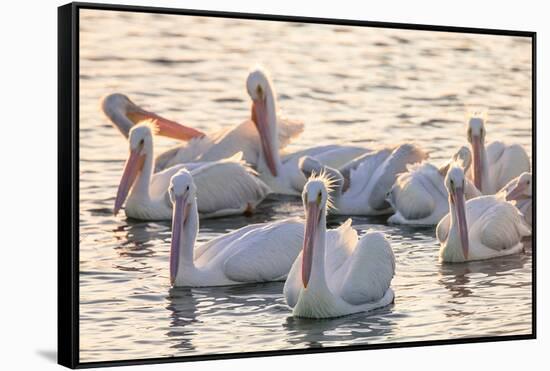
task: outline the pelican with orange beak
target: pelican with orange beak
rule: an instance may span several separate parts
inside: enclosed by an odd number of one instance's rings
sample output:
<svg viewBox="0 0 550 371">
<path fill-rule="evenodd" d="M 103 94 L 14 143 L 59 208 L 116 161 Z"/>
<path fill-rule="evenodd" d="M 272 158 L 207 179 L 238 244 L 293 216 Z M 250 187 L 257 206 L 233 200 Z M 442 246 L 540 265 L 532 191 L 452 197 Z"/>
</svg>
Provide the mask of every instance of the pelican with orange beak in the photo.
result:
<svg viewBox="0 0 550 371">
<path fill-rule="evenodd" d="M 485 146 L 486 136 L 486 132 L 485 125 L 486 119 L 485 115 L 475 114 L 469 118 L 467 132 L 467 137 L 468 141 L 471 145 L 473 161 L 473 165 L 468 173 L 468 177 L 473 181 L 475 186 L 485 195 L 494 194 L 504 187 L 508 182 L 517 177 L 522 173 L 530 171 L 530 165 L 529 158 L 525 150 L 519 144 L 513 144 L 509 145 L 499 141 L 492 142 L 487 147 Z"/>
<path fill-rule="evenodd" d="M 450 211 L 439 223 L 436 230 L 437 237 L 440 242 L 440 258 L 441 262 L 455 263 L 493 258 L 518 253 L 523 250 L 522 237 L 530 235 L 530 228 L 525 223 L 521 214 L 513 205 L 497 195 L 482 196 L 466 201 L 464 194 L 466 180 L 463 169 L 458 166 L 452 166 L 447 173 L 445 183 L 449 196 L 449 207 Z"/>
<path fill-rule="evenodd" d="M 257 177 L 255 172 L 242 161 L 240 153 L 228 159 L 210 162 L 199 162 L 177 165 L 160 172 L 153 174 L 154 163 L 153 152 L 153 136 L 150 124 L 142 123 L 130 129 L 129 140 L 129 156 L 126 162 L 116 196 L 114 210 L 115 216 L 125 203 L 125 212 L 128 217 L 144 220 L 170 220 L 172 216 L 172 206 L 168 196 L 168 188 L 171 177 L 181 169 L 187 169 L 192 173 L 199 188 L 198 193 L 198 210 L 202 217 L 214 217 L 247 213 L 251 212 L 269 193 L 269 188 Z"/>
<path fill-rule="evenodd" d="M 195 247 L 196 238 L 199 230 L 199 219 L 197 209 L 197 193 L 199 189 L 194 182 L 194 178 L 190 172 L 184 169 L 174 175 L 170 182 L 170 198 L 173 204 L 172 233 L 170 252 L 170 281 L 172 286 L 182 287 L 196 287 L 234 285 L 277 281 L 281 281 L 286 278 L 292 264 L 300 252 L 303 235 L 303 223 L 296 219 L 287 219 L 266 223 L 249 225 L 216 238 Z"/>
<path fill-rule="evenodd" d="M 142 108 L 130 100 L 125 94 L 115 93 L 103 97 L 101 101 L 101 108 L 114 126 L 127 138 L 129 137 L 130 129 L 135 125 L 143 121 L 154 121 L 157 135 L 185 141 L 198 137 L 202 137 L 206 134 L 198 130 L 190 128 L 146 110 Z"/>
<path fill-rule="evenodd" d="M 393 302 L 394 294 L 390 286 L 395 270 L 395 259 L 391 246 L 382 233 L 369 231 L 360 240 L 349 219 L 336 229 L 326 231 L 326 213 L 330 204 L 329 193 L 332 183 L 324 174 L 310 177 L 303 191 L 303 201 L 306 217 L 305 231 L 302 251 L 292 266 L 284 287 L 284 293 L 287 304 L 292 307 L 294 316 L 312 318 L 329 318 L 367 311 L 386 306 Z"/>
<path fill-rule="evenodd" d="M 252 101 L 251 118 L 259 134 L 261 149 L 255 165 L 261 179 L 271 188 L 274 193 L 290 195 L 300 195 L 307 180 L 299 166 L 300 159 L 306 156 L 314 158 L 327 166 L 338 168 L 355 158 L 367 152 L 366 148 L 354 146 L 336 145 L 326 145 L 316 146 L 300 151 L 288 154 L 280 152 L 279 141 L 281 137 L 279 132 L 281 128 L 276 101 L 276 95 L 269 74 L 263 69 L 259 67 L 250 72 L 247 79 L 247 91 Z"/>
<path fill-rule="evenodd" d="M 251 117 L 245 120 L 241 124 L 233 126 L 227 126 L 221 129 L 206 133 L 180 124 L 143 109 L 135 104 L 125 95 L 117 93 L 104 97 L 101 102 L 101 107 L 105 114 L 124 136 L 128 137 L 130 128 L 141 121 L 149 119 L 155 120 L 157 128 L 156 134 L 188 142 L 182 145 L 180 144 L 159 155 L 155 162 L 155 172 L 160 171 L 184 163 L 217 161 L 231 156 L 238 152 L 243 152 L 243 160 L 252 166 L 256 166 L 263 146 L 271 146 L 274 138 L 266 138 L 267 133 L 264 126 L 257 126 Z M 278 117 L 275 124 L 277 128 L 277 147 L 265 151 L 268 153 L 283 148 L 303 131 L 303 122 L 284 118 Z M 252 111 L 252 116 L 262 108 L 260 102 L 256 102 Z M 259 112 L 259 117 L 265 117 L 264 112 Z M 270 107 L 264 105 L 265 110 Z"/>
</svg>

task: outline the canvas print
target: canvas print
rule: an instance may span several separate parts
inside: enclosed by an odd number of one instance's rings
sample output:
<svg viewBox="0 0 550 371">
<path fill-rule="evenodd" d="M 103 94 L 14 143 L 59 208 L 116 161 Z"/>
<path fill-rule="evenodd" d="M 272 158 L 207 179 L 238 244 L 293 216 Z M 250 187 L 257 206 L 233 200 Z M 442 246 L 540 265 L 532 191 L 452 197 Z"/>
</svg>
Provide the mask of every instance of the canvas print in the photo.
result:
<svg viewBox="0 0 550 371">
<path fill-rule="evenodd" d="M 81 363 L 356 346 L 533 334 L 533 287 L 532 82 L 532 41 L 530 37 L 356 26 L 91 9 L 79 9 L 79 355 Z"/>
</svg>

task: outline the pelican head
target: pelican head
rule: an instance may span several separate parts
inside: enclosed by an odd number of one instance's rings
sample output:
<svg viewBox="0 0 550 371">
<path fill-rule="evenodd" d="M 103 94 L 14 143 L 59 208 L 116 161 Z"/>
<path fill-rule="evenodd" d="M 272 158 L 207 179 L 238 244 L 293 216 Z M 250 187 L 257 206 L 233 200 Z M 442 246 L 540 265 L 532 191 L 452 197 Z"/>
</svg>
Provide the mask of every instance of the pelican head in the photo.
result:
<svg viewBox="0 0 550 371">
<path fill-rule="evenodd" d="M 464 170 L 468 170 L 471 165 L 472 159 L 471 151 L 467 146 L 463 146 L 459 148 L 459 149 L 453 156 L 453 161 L 460 165 Z"/>
<path fill-rule="evenodd" d="M 136 181 L 138 175 L 142 172 L 146 157 L 150 155 L 153 147 L 153 135 L 150 126 L 142 123 L 134 127 L 130 130 L 129 141 L 129 156 L 124 167 L 123 174 L 118 189 L 115 201 L 114 213 L 116 216 L 126 199 L 130 190 Z"/>
<path fill-rule="evenodd" d="M 465 183 L 465 179 L 464 170 L 459 166 L 455 166 L 450 167 L 445 180 L 445 184 L 448 191 L 451 205 L 451 213 L 454 213 L 453 217 L 458 225 L 458 230 L 463 254 L 465 259 L 468 259 L 469 243 L 469 239 L 467 222 L 466 218 L 465 201 L 464 193 Z"/>
<path fill-rule="evenodd" d="M 524 172 L 517 178 L 512 181 L 510 185 L 506 187 L 506 200 L 509 201 L 526 199 L 532 197 L 532 173 Z"/>
<path fill-rule="evenodd" d="M 273 151 L 278 151 L 278 144 L 275 99 L 271 81 L 267 73 L 262 68 L 257 68 L 249 73 L 246 83 L 247 91 L 252 101 L 251 118 L 257 129 L 260 137 L 262 149 L 266 163 L 272 175 L 277 176 L 278 172 L 276 160 L 276 155 Z"/>
<path fill-rule="evenodd" d="M 128 137 L 131 127 L 140 122 L 146 120 L 153 120 L 157 129 L 156 134 L 163 136 L 186 141 L 194 137 L 204 136 L 204 133 L 180 124 L 162 117 L 152 112 L 146 110 L 140 107 L 129 99 L 125 94 L 115 93 L 103 97 L 101 101 L 101 107 L 103 111 L 113 124 L 115 124 L 124 136 Z"/>
<path fill-rule="evenodd" d="M 316 244 L 317 237 L 321 224 L 325 225 L 327 205 L 330 205 L 329 193 L 331 188 L 331 182 L 323 173 L 318 176 L 312 176 L 305 185 L 302 196 L 306 217 L 304 240 L 302 254 L 302 284 L 306 289 L 310 279 L 313 260 L 314 248 Z"/>
<path fill-rule="evenodd" d="M 173 205 L 172 230 L 172 235 L 170 255 L 170 276 L 171 284 L 174 284 L 176 278 L 179 265 L 181 242 L 184 231 L 184 227 L 187 223 L 189 217 L 192 204 L 196 194 L 196 187 L 193 181 L 193 177 L 188 170 L 182 169 L 171 178 L 169 190 L 170 198 Z"/>
<path fill-rule="evenodd" d="M 482 175 L 485 169 L 481 169 L 483 165 L 481 156 L 482 154 L 482 149 L 484 148 L 486 131 L 485 130 L 485 117 L 481 117 L 480 115 L 474 115 L 468 120 L 467 136 L 468 142 L 472 145 L 473 155 L 474 184 L 480 191 L 482 188 Z"/>
</svg>

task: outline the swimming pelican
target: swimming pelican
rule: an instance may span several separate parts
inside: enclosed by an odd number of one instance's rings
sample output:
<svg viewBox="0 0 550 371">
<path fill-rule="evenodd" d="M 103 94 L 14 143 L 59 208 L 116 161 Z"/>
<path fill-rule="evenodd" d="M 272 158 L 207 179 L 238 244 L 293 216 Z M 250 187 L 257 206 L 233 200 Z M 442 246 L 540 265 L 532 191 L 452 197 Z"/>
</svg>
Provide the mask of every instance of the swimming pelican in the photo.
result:
<svg viewBox="0 0 550 371">
<path fill-rule="evenodd" d="M 284 294 L 288 305 L 293 308 L 293 315 L 299 317 L 322 318 L 338 317 L 354 313 L 368 311 L 389 305 L 393 302 L 394 294 L 390 286 L 395 270 L 395 260 L 391 246 L 382 233 L 370 231 L 359 240 L 357 233 L 351 226 L 351 218 L 337 229 L 326 231 L 326 215 L 329 198 L 330 184 L 325 175 L 310 178 L 303 190 L 303 200 L 306 216 L 306 224 L 302 251 L 295 260 L 284 286 Z"/>
<path fill-rule="evenodd" d="M 406 170 L 408 165 L 424 161 L 428 156 L 422 149 L 412 144 L 403 144 L 393 148 L 387 148 L 365 154 L 352 161 L 339 170 L 324 166 L 316 160 L 310 157 L 302 158 L 300 167 L 305 174 L 324 171 L 335 181 L 333 192 L 334 206 L 332 213 L 344 215 L 382 215 L 391 213 L 393 209 L 386 199 L 387 194 L 393 185 L 398 175 Z"/>
<path fill-rule="evenodd" d="M 473 157 L 473 165 L 468 172 L 468 176 L 474 183 L 476 187 L 484 194 L 494 194 L 507 184 L 511 180 L 520 175 L 521 173 L 530 171 L 530 164 L 528 156 L 525 150 L 518 144 L 507 145 L 499 141 L 492 142 L 485 148 L 485 141 L 486 133 L 485 124 L 486 118 L 481 115 L 474 115 L 469 119 L 467 133 L 467 138 L 472 147 Z"/>
<path fill-rule="evenodd" d="M 187 127 L 159 116 L 154 113 L 145 110 L 135 104 L 126 95 L 115 93 L 102 98 L 101 106 L 104 113 L 126 138 L 128 137 L 131 127 L 143 120 L 152 119 L 156 121 L 157 130 L 156 134 L 189 142 L 184 145 L 179 145 L 159 155 L 155 161 L 156 165 L 155 172 L 183 163 L 217 161 L 231 156 L 238 152 L 243 152 L 243 159 L 248 163 L 255 166 L 260 152 L 260 139 L 254 123 L 249 119 L 236 126 L 206 134 L 198 130 Z M 278 131 L 280 148 L 284 148 L 291 140 L 303 132 L 303 122 L 280 118 L 278 125 L 280 130 Z"/>
<path fill-rule="evenodd" d="M 194 183 L 192 174 L 184 169 L 172 177 L 169 193 L 173 204 L 172 235 L 170 254 L 170 281 L 173 286 L 185 286 L 190 287 L 231 285 L 284 280 L 301 249 L 304 228 L 303 223 L 296 219 L 288 219 L 268 223 L 249 225 L 209 241 L 195 248 L 195 242 L 199 228 L 199 220 L 197 210 L 196 192 L 201 189 Z"/>
<path fill-rule="evenodd" d="M 445 165 L 438 168 L 432 164 L 425 162 L 408 166 L 408 172 L 400 174 L 388 195 L 387 200 L 395 212 L 387 221 L 396 224 L 419 225 L 435 225 L 449 212 L 448 199 L 448 193 L 445 186 L 445 177 L 451 165 L 456 163 L 466 170 L 471 166 L 471 151 L 464 145 L 459 149 Z M 466 179 L 465 192 L 466 199 L 482 196 L 470 180 Z"/>
<path fill-rule="evenodd" d="M 154 166 L 153 149 L 153 137 L 151 128 L 146 122 L 133 127 L 130 131 L 129 137 L 130 153 L 126 163 L 117 193 L 114 210 L 115 216 L 126 200 L 125 214 L 129 217 L 145 220 L 169 220 L 172 216 L 172 207 L 167 191 L 171 177 L 182 168 L 187 168 L 193 175 L 198 188 L 198 195 L 199 211 L 202 217 L 212 217 L 239 214 L 252 211 L 265 197 L 269 192 L 268 187 L 256 177 L 255 172 L 241 161 L 241 154 L 219 161 L 182 164 L 169 168 L 158 173 L 152 174 Z"/>
<path fill-rule="evenodd" d="M 452 166 L 448 172 L 445 182 L 449 195 L 449 206 L 450 212 L 439 223 L 436 230 L 437 237 L 441 244 L 440 251 L 440 261 L 452 263 L 486 259 L 518 253 L 523 250 L 522 237 L 530 235 L 530 229 L 525 223 L 519 211 L 510 203 L 498 196 L 493 195 L 477 197 L 466 202 L 464 197 L 465 177 L 463 170 L 457 166 Z"/>
<path fill-rule="evenodd" d="M 509 201 L 520 210 L 523 215 L 526 222 L 530 227 L 532 224 L 532 173 L 524 172 L 518 177 L 509 182 L 501 191 L 506 200 Z"/>
<path fill-rule="evenodd" d="M 307 180 L 299 166 L 300 159 L 305 156 L 309 156 L 328 166 L 338 168 L 352 159 L 364 153 L 369 150 L 361 147 L 338 145 L 329 145 L 312 147 L 295 153 L 285 154 L 280 153 L 278 141 L 280 137 L 278 133 L 280 129 L 277 117 L 276 95 L 268 73 L 259 67 L 250 73 L 247 80 L 247 90 L 253 102 L 252 109 L 252 120 L 260 134 L 261 142 L 261 150 L 256 165 L 259 176 L 271 189 L 273 193 L 299 196 Z"/>
</svg>

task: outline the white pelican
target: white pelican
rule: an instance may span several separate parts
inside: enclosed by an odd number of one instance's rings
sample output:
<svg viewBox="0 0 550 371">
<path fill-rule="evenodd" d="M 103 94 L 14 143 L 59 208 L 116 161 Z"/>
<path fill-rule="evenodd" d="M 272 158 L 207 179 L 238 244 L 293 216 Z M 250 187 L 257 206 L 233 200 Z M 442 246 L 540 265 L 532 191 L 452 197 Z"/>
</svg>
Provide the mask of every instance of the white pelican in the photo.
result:
<svg viewBox="0 0 550 371">
<path fill-rule="evenodd" d="M 116 197 L 114 210 L 115 216 L 126 200 L 125 214 L 129 217 L 145 220 L 169 220 L 172 216 L 172 206 L 168 196 L 168 188 L 171 176 L 184 167 L 189 169 L 195 178 L 198 189 L 199 214 L 203 217 L 212 217 L 239 214 L 252 211 L 265 197 L 269 192 L 268 187 L 256 177 L 255 172 L 241 161 L 241 153 L 229 159 L 210 162 L 200 162 L 177 165 L 157 173 L 153 174 L 154 163 L 153 152 L 153 136 L 150 126 L 146 123 L 134 126 L 130 131 L 129 139 L 130 153 L 124 169 Z"/>
<path fill-rule="evenodd" d="M 485 145 L 486 132 L 485 125 L 486 118 L 479 115 L 475 115 L 469 118 L 467 133 L 467 138 L 472 147 L 473 159 L 473 165 L 468 173 L 468 177 L 473 181 L 476 187 L 484 194 L 494 194 L 505 186 L 508 182 L 521 174 L 521 173 L 530 171 L 530 164 L 528 156 L 525 150 L 518 144 L 507 145 L 499 141 L 492 142 L 486 148 Z"/>
<path fill-rule="evenodd" d="M 157 156 L 155 172 L 183 163 L 215 161 L 229 157 L 238 152 L 243 152 L 243 159 L 248 163 L 255 166 L 260 152 L 260 139 L 254 123 L 249 119 L 237 126 L 206 134 L 198 130 L 187 127 L 159 116 L 154 113 L 145 110 L 135 104 L 126 95 L 115 93 L 102 98 L 101 106 L 104 113 L 126 138 L 132 126 L 144 120 L 151 119 L 155 120 L 158 129 L 156 134 L 190 142 L 184 145 L 179 145 Z M 279 127 L 279 142 L 282 148 L 303 131 L 303 122 L 282 119 L 278 121 Z"/>
<path fill-rule="evenodd" d="M 396 224 L 419 225 L 436 225 L 449 211 L 447 190 L 445 186 L 445 177 L 450 166 L 455 162 L 465 170 L 469 169 L 471 162 L 471 151 L 463 145 L 453 156 L 450 161 L 438 169 L 432 164 L 425 162 L 408 166 L 408 172 L 399 175 L 388 195 L 387 199 L 395 212 L 387 221 Z M 466 199 L 482 196 L 470 180 L 466 180 L 465 193 Z"/>
<path fill-rule="evenodd" d="M 449 204 L 450 212 L 439 223 L 436 230 L 437 237 L 441 244 L 440 253 L 440 261 L 452 263 L 487 259 L 517 253 L 523 250 L 522 237 L 530 235 L 530 229 L 525 223 L 520 212 L 510 203 L 498 196 L 493 195 L 477 197 L 466 202 L 464 197 L 465 177 L 463 170 L 459 166 L 454 166 L 449 169 L 445 182 L 449 195 Z"/>
<path fill-rule="evenodd" d="M 199 228 L 199 220 L 197 210 L 196 191 L 201 189 L 195 185 L 192 174 L 184 169 L 172 177 L 169 194 L 173 203 L 172 236 L 170 254 L 170 281 L 173 286 L 186 286 L 190 287 L 230 285 L 284 280 L 301 249 L 304 228 L 303 223 L 296 219 L 287 219 L 269 223 L 249 225 L 209 241 L 195 248 L 195 242 Z"/>
<path fill-rule="evenodd" d="M 271 189 L 275 194 L 300 195 L 304 185 L 307 180 L 299 167 L 299 160 L 305 156 L 311 156 L 327 166 L 338 168 L 352 159 L 368 151 L 364 148 L 351 146 L 335 145 L 318 146 L 294 153 L 288 154 L 279 153 L 279 141 L 281 137 L 279 133 L 281 126 L 277 117 L 276 95 L 268 73 L 260 68 L 250 72 L 247 81 L 247 90 L 253 102 L 252 109 L 252 120 L 260 133 L 261 147 L 258 160 L 255 164 L 260 177 Z"/>
<path fill-rule="evenodd" d="M 392 213 L 392 208 L 386 198 L 398 175 L 406 170 L 408 165 L 424 161 L 428 156 L 422 149 L 412 144 L 403 144 L 393 148 L 387 148 L 372 152 L 359 157 L 338 170 L 323 165 L 311 157 L 302 158 L 300 167 L 305 174 L 324 171 L 335 181 L 333 193 L 334 205 L 332 213 L 344 215 L 382 215 Z"/>
<path fill-rule="evenodd" d="M 357 233 L 351 226 L 351 218 L 337 229 L 326 231 L 327 206 L 330 202 L 328 196 L 330 185 L 326 177 L 322 176 L 310 178 L 304 189 L 303 200 L 306 216 L 306 225 L 302 251 L 293 264 L 284 287 L 284 294 L 288 305 L 293 308 L 293 315 L 299 317 L 322 318 L 336 317 L 371 310 L 389 305 L 394 301 L 394 294 L 390 286 L 395 270 L 395 260 L 391 246 L 382 233 L 370 231 L 359 240 Z"/>
<path fill-rule="evenodd" d="M 518 208 L 523 215 L 525 220 L 530 227 L 532 224 L 532 174 L 525 172 L 518 177 L 509 182 L 503 189 L 502 191 L 506 200 L 509 201 Z"/>
</svg>

